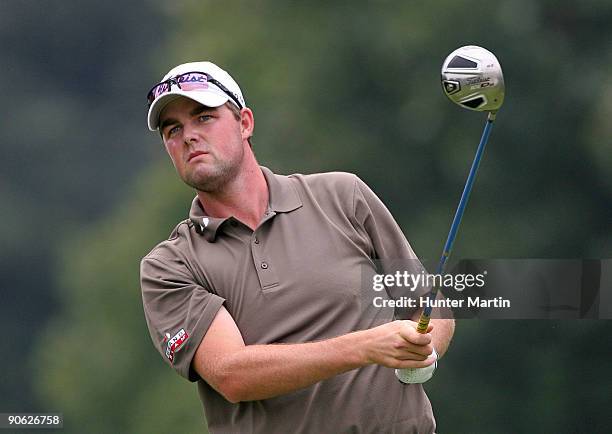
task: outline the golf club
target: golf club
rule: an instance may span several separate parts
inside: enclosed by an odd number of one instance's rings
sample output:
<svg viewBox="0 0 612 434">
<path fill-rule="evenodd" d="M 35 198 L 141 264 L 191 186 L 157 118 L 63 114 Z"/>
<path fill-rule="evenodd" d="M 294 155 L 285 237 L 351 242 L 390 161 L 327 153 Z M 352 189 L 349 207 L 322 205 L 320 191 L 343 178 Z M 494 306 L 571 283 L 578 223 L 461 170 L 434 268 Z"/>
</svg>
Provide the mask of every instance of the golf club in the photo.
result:
<svg viewBox="0 0 612 434">
<path fill-rule="evenodd" d="M 504 100 L 505 88 L 501 67 L 499 62 L 493 53 L 481 47 L 472 45 L 458 48 L 449 55 L 444 61 L 441 72 L 442 86 L 447 97 L 453 102 L 466 109 L 481 112 L 488 112 L 488 114 L 483 133 L 462 194 L 436 271 L 438 275 L 443 274 L 454 243 L 461 220 L 464 213 L 480 162 L 492 128 L 496 115 Z M 417 328 L 418 333 L 426 333 L 429 323 L 432 310 L 430 302 L 424 309 L 420 317 Z M 427 297 L 432 301 L 436 299 L 438 288 L 434 286 Z"/>
<path fill-rule="evenodd" d="M 466 109 L 481 112 L 488 112 L 484 130 L 462 194 L 439 262 L 436 271 L 437 276 L 443 274 L 454 243 L 461 220 L 464 213 L 480 162 L 492 128 L 496 115 L 504 100 L 505 88 L 501 67 L 499 62 L 492 52 L 478 46 L 465 46 L 457 49 L 447 56 L 442 66 L 441 75 L 442 86 L 447 97 L 453 102 Z M 396 369 L 395 374 L 402 383 L 422 383 L 430 379 L 437 365 L 437 360 L 432 366 L 422 369 Z M 437 298 L 438 288 L 434 285 L 428 294 L 429 302 L 422 312 L 417 325 L 417 332 L 426 333 L 430 322 L 433 302 Z"/>
</svg>

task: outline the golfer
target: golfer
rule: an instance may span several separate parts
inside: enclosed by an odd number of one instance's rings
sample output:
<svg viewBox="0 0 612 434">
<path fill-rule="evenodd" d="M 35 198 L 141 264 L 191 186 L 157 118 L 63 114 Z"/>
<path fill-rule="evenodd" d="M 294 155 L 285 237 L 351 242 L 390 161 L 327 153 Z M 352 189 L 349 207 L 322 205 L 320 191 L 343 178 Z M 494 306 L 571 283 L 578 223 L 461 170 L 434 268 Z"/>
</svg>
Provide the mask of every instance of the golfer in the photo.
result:
<svg viewBox="0 0 612 434">
<path fill-rule="evenodd" d="M 396 320 L 392 310 L 369 311 L 363 307 L 362 276 L 379 273 L 380 260 L 418 259 L 392 216 L 370 188 L 356 176 L 344 172 L 282 176 L 258 164 L 251 143 L 255 123 L 252 110 L 248 108 L 238 85 L 227 72 L 210 62 L 185 63 L 170 70 L 149 93 L 148 127 L 158 131 L 180 178 L 196 191 L 187 219 L 179 223 L 167 239 L 156 246 L 141 262 L 141 281 L 144 310 L 152 341 L 166 362 L 188 380 L 197 383 L 210 433 L 433 433 L 436 426 L 431 406 L 421 384 L 400 383 L 394 370 L 416 369 L 420 383 L 430 377 L 437 358 L 445 354 L 454 330 L 453 320 L 433 320 L 427 334 L 418 334 L 412 320 Z M 410 318 L 418 318 L 418 310 Z"/>
</svg>

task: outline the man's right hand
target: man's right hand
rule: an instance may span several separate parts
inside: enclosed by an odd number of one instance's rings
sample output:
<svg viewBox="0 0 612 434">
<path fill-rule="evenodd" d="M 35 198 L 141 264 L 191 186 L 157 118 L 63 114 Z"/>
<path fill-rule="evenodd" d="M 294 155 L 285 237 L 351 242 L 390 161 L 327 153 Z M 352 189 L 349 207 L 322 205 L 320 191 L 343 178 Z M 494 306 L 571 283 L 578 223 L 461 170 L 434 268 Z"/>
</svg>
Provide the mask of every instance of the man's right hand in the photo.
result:
<svg viewBox="0 0 612 434">
<path fill-rule="evenodd" d="M 392 368 L 420 368 L 428 366 L 435 362 L 435 358 L 430 356 L 433 351 L 431 332 L 434 326 L 429 326 L 426 334 L 417 333 L 415 322 L 408 320 L 398 320 L 367 330 L 363 331 L 366 337 L 363 342 L 365 363 L 377 364 Z"/>
</svg>

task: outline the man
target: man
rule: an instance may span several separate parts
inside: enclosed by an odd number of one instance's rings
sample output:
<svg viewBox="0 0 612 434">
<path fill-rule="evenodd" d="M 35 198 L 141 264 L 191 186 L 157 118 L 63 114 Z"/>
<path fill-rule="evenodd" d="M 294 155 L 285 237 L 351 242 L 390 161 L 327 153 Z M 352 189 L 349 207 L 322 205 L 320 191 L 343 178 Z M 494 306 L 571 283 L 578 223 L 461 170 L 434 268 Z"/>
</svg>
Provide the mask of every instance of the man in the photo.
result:
<svg viewBox="0 0 612 434">
<path fill-rule="evenodd" d="M 428 433 L 436 429 L 431 407 L 421 385 L 399 383 L 393 369 L 419 369 L 431 373 L 437 355 L 445 353 L 454 329 L 452 320 L 434 320 L 427 335 L 416 333 L 415 322 L 394 320 L 392 311 L 363 309 L 362 275 L 376 273 L 376 260 L 417 258 L 387 209 L 367 186 L 354 175 L 344 173 L 280 176 L 257 164 L 250 141 L 254 128 L 254 113 L 246 106 L 241 90 L 229 74 L 210 62 L 196 62 L 175 66 L 149 94 L 148 127 L 153 131 L 158 130 L 180 178 L 197 191 L 187 220 L 179 223 L 167 240 L 157 245 L 141 262 L 141 278 L 144 308 L 152 340 L 165 361 L 190 381 L 196 381 L 211 433 L 360 433 L 369 432 Z"/>
</svg>

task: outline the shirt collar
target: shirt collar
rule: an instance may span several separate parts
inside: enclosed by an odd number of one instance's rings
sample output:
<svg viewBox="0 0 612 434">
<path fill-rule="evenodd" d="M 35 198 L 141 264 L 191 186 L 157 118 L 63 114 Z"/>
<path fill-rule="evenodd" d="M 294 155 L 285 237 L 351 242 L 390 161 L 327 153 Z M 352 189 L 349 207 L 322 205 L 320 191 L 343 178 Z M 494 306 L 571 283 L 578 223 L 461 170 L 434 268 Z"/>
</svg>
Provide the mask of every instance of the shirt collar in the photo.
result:
<svg viewBox="0 0 612 434">
<path fill-rule="evenodd" d="M 214 242 L 219 228 L 226 221 L 232 217 L 220 218 L 207 216 L 197 196 L 193 199 L 190 211 L 190 219 L 193 224 L 196 231 L 199 235 L 203 235 L 207 241 Z"/>
<path fill-rule="evenodd" d="M 287 176 L 279 175 L 274 174 L 271 170 L 263 166 L 260 166 L 268 187 L 269 195 L 268 211 L 284 213 L 290 212 L 302 206 L 302 203 L 298 193 Z M 217 232 L 224 222 L 235 217 L 218 218 L 207 216 L 197 196 L 193 199 L 189 214 L 190 219 L 197 233 L 204 236 L 207 241 L 214 242 L 217 236 Z"/>
<path fill-rule="evenodd" d="M 269 210 L 276 212 L 290 212 L 302 206 L 302 202 L 289 177 L 275 174 L 269 169 L 263 166 L 260 166 L 268 185 L 269 197 Z"/>
</svg>

